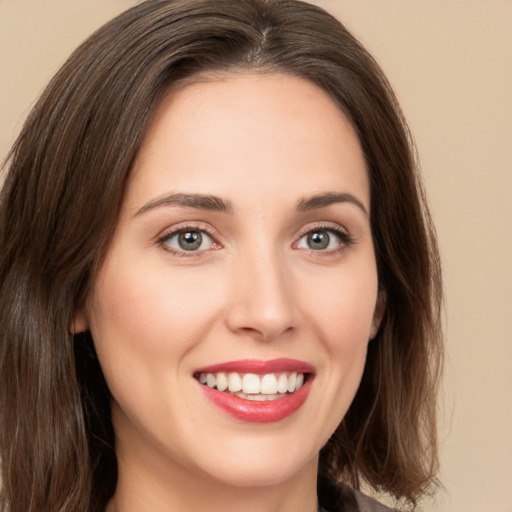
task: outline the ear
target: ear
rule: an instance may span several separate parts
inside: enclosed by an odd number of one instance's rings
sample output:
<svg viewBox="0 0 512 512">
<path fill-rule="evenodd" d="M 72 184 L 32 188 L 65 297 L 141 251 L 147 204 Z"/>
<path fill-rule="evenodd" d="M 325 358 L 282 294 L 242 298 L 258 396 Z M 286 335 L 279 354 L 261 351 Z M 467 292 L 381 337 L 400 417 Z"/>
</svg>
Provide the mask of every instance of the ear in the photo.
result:
<svg viewBox="0 0 512 512">
<path fill-rule="evenodd" d="M 378 294 L 374 311 L 370 333 L 370 339 L 374 339 L 377 334 L 386 310 L 387 298 L 386 292 L 381 289 L 378 292 Z"/>
<path fill-rule="evenodd" d="M 71 334 L 77 334 L 85 332 L 89 329 L 89 324 L 86 312 L 84 307 L 80 307 L 76 312 L 73 318 L 71 329 Z"/>
</svg>

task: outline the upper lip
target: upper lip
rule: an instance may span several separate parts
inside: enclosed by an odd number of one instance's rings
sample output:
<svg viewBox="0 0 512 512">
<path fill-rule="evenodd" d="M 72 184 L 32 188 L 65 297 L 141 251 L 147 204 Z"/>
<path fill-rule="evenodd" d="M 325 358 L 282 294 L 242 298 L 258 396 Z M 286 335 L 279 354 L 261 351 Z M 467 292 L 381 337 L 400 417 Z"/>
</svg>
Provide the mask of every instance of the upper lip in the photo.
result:
<svg viewBox="0 0 512 512">
<path fill-rule="evenodd" d="M 315 369 L 313 365 L 303 361 L 287 358 L 280 358 L 271 360 L 248 359 L 231 361 L 220 363 L 199 368 L 193 373 L 207 373 L 230 372 L 264 374 L 282 372 L 315 373 Z"/>
</svg>

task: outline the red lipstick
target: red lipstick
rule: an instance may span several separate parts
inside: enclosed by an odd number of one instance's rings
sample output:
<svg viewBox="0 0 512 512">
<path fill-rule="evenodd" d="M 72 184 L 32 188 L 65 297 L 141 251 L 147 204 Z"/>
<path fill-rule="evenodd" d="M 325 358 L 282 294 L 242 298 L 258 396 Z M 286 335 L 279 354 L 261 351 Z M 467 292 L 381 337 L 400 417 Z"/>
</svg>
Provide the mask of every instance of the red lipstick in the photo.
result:
<svg viewBox="0 0 512 512">
<path fill-rule="evenodd" d="M 214 388 L 201 384 L 198 379 L 198 384 L 207 399 L 214 405 L 232 417 L 242 421 L 260 423 L 267 423 L 280 421 L 292 415 L 303 405 L 309 394 L 315 371 L 314 367 L 308 363 L 291 359 L 276 359 L 271 361 L 253 360 L 241 360 L 222 363 L 200 368 L 194 373 L 196 377 L 202 373 L 235 372 L 241 374 L 251 373 L 261 375 L 272 373 L 296 372 L 305 376 L 304 384 L 298 389 L 291 393 L 285 393 L 281 396 L 272 400 L 260 401 L 244 399 L 228 391 L 220 391 Z"/>
<path fill-rule="evenodd" d="M 302 361 L 286 358 L 282 358 L 267 361 L 254 359 L 250 359 L 221 363 L 197 369 L 194 373 L 205 373 L 228 372 L 249 373 L 262 374 L 283 372 L 314 373 L 316 369 L 310 364 Z"/>
</svg>

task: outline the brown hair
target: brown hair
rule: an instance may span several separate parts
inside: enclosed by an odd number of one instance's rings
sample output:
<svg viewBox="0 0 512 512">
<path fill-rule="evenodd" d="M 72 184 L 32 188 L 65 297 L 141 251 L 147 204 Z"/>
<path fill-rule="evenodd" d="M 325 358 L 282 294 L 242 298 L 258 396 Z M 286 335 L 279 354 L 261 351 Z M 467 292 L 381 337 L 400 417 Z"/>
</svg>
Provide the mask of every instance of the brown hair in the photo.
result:
<svg viewBox="0 0 512 512">
<path fill-rule="evenodd" d="M 0 449 L 2 484 L 0 506 L 12 512 L 102 511 L 115 490 L 117 471 L 108 393 L 89 334 L 70 336 L 73 314 L 87 296 L 114 229 L 130 169 L 151 118 L 161 99 L 175 83 L 203 72 L 226 72 L 246 69 L 261 72 L 285 72 L 311 81 L 330 94 L 356 128 L 366 159 L 371 185 L 371 225 L 375 244 L 380 286 L 387 296 L 387 307 L 380 331 L 370 346 L 361 386 L 344 420 L 321 452 L 320 475 L 344 479 L 357 488 L 361 481 L 414 504 L 436 479 L 437 459 L 435 412 L 441 353 L 440 311 L 441 281 L 436 241 L 419 176 L 411 138 L 391 88 L 375 61 L 340 23 L 320 8 L 294 0 L 148 0 L 130 9 L 98 30 L 75 51 L 50 83 L 30 115 L 8 158 L 8 171 L 0 199 Z"/>
</svg>

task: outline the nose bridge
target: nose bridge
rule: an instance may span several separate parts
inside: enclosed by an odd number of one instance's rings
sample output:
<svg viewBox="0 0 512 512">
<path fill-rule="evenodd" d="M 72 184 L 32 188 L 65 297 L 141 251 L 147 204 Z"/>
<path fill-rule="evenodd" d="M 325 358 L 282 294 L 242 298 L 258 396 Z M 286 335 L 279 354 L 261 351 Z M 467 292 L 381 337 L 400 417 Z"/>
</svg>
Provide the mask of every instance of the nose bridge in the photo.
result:
<svg viewBox="0 0 512 512">
<path fill-rule="evenodd" d="M 256 245 L 252 244 L 248 249 L 239 254 L 233 273 L 232 284 L 233 296 L 227 316 L 229 325 L 232 330 L 240 332 L 250 333 L 263 339 L 273 339 L 297 326 L 297 310 L 293 293 L 293 286 L 291 273 L 286 261 L 286 257 L 274 244 L 262 242 Z"/>
</svg>

